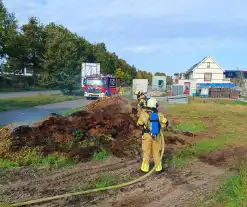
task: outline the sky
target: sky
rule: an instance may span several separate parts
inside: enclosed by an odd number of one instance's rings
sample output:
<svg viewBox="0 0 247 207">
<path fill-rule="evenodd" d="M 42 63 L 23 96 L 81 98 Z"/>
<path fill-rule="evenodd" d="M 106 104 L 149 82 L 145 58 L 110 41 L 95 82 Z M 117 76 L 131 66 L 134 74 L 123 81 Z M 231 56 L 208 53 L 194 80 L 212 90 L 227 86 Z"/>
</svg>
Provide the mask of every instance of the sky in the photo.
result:
<svg viewBox="0 0 247 207">
<path fill-rule="evenodd" d="M 139 69 L 148 71 L 153 73 L 158 72 L 164 72 L 169 75 L 179 72 L 185 71 L 206 56 L 213 56 L 221 67 L 226 70 L 230 70 L 238 68 L 243 69 L 247 69 L 247 17 L 246 12 L 247 4 L 246 0 L 177 0 L 70 0 L 3 0 L 3 1 L 9 12 L 14 12 L 20 24 L 25 24 L 30 16 L 37 16 L 41 22 L 46 24 L 53 22 L 64 25 L 73 32 L 78 34 L 93 43 L 104 42 L 109 50 L 116 53 L 119 57 L 125 59 L 129 64 L 134 65 Z"/>
</svg>

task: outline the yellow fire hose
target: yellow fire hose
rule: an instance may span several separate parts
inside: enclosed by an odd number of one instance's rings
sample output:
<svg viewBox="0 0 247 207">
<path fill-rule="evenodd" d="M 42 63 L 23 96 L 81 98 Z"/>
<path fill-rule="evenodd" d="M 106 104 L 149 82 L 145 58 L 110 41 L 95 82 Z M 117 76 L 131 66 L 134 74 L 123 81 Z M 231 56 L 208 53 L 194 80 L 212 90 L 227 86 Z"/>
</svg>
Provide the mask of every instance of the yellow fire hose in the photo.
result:
<svg viewBox="0 0 247 207">
<path fill-rule="evenodd" d="M 136 179 L 129 182 L 124 183 L 116 185 L 106 187 L 95 189 L 88 190 L 75 192 L 73 193 L 68 193 L 66 194 L 49 197 L 33 200 L 17 203 L 8 205 L 8 206 L 15 207 L 24 206 L 28 205 L 41 203 L 50 201 L 55 200 L 72 197 L 72 196 L 83 195 L 91 193 L 96 192 L 107 190 L 110 190 L 125 187 L 134 184 L 143 180 L 149 176 L 153 173 L 157 165 L 156 165 L 146 174 Z M 165 146 L 164 143 L 165 142 L 163 132 L 161 132 L 161 139 L 162 149 L 160 158 L 160 162 L 162 162 L 162 160 L 164 153 Z"/>
</svg>

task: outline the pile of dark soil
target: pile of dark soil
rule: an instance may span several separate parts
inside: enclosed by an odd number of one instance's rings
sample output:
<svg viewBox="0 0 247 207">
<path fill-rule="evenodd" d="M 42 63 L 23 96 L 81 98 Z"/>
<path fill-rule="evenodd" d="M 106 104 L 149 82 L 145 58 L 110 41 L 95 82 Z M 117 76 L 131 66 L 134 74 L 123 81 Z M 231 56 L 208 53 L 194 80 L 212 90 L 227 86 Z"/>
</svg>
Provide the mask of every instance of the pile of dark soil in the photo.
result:
<svg viewBox="0 0 247 207">
<path fill-rule="evenodd" d="M 135 114 L 135 108 L 129 104 L 127 100 L 120 97 L 109 98 L 104 98 L 91 103 L 83 110 L 78 111 L 67 117 L 54 114 L 44 121 L 37 123 L 34 127 L 24 126 L 20 126 L 11 131 L 11 127 L 7 127 L 0 132 L 0 141 L 4 139 L 6 145 L 8 145 L 8 149 L 6 149 L 1 153 L 0 157 L 11 158 L 7 155 L 20 151 L 24 148 L 38 148 L 43 155 L 59 152 L 67 154 L 71 158 L 75 157 L 84 160 L 90 158 L 95 152 L 99 151 L 103 148 L 117 156 L 126 156 L 126 153 L 130 155 L 137 152 L 130 150 L 137 146 L 140 139 L 140 130 L 137 129 L 136 124 L 137 118 Z"/>
<path fill-rule="evenodd" d="M 17 157 L 28 156 L 33 150 L 41 156 L 46 156 L 50 154 L 57 153 L 63 154 L 69 159 L 75 159 L 82 161 L 87 161 L 96 153 L 105 150 L 118 157 L 123 157 L 140 155 L 141 151 L 141 131 L 137 126 L 137 112 L 135 103 L 131 103 L 122 97 L 108 97 L 90 103 L 84 110 L 77 111 L 69 116 L 64 116 L 53 114 L 45 120 L 38 123 L 32 127 L 28 126 L 21 126 L 14 129 L 11 125 L 4 128 L 0 131 L 0 158 L 6 158 L 15 161 Z M 174 132 L 170 131 L 169 135 L 165 134 L 167 149 L 174 151 L 180 148 L 188 143 L 188 137 L 194 137 L 194 134 L 187 134 Z"/>
</svg>

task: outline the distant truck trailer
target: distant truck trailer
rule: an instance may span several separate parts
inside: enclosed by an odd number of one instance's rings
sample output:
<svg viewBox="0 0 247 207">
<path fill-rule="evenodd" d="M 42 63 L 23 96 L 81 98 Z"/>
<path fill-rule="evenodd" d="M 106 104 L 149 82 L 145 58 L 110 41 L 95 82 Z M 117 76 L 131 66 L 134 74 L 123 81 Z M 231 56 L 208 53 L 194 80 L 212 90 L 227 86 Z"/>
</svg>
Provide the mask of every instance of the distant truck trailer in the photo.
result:
<svg viewBox="0 0 247 207">
<path fill-rule="evenodd" d="M 147 93 L 148 91 L 148 79 L 133 79 L 132 86 L 132 94 L 134 99 L 135 96 L 133 95 L 136 90 L 138 90 L 144 93 Z"/>
</svg>

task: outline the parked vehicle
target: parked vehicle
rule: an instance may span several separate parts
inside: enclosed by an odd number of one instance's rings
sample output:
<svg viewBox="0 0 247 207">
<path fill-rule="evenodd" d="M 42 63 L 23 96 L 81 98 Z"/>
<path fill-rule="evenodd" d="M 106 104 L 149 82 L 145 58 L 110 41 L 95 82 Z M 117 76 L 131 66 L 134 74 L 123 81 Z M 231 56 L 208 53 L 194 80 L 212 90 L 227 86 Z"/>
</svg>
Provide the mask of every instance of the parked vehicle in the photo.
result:
<svg viewBox="0 0 247 207">
<path fill-rule="evenodd" d="M 113 76 L 109 75 L 105 76 L 100 73 L 100 64 L 98 63 L 83 63 L 82 66 L 82 72 L 81 70 L 82 78 L 82 86 L 84 90 L 84 96 L 88 98 L 97 98 L 107 96 L 111 96 L 116 94 L 116 80 L 115 76 Z"/>
<path fill-rule="evenodd" d="M 96 98 L 108 96 L 112 96 L 116 94 L 116 78 L 113 76 L 94 75 L 92 75 L 84 78 L 84 96 L 88 98 Z"/>
</svg>

